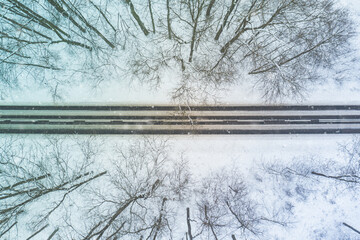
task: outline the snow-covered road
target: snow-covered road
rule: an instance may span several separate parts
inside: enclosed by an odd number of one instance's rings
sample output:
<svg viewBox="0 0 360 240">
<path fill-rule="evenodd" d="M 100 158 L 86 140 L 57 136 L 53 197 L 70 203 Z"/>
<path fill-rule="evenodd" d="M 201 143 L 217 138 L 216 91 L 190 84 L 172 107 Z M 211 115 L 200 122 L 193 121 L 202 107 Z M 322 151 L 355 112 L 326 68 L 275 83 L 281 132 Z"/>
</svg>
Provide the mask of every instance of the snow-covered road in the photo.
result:
<svg viewBox="0 0 360 240">
<path fill-rule="evenodd" d="M 169 105 L 153 106 L 87 105 L 19 105 L 13 106 L 4 104 L 0 108 L 0 133 L 65 134 L 322 134 L 326 133 L 335 134 L 349 134 L 360 133 L 360 105 L 322 105 L 308 106 L 304 105 L 260 106 L 231 105 L 213 106 L 173 106 Z"/>
</svg>

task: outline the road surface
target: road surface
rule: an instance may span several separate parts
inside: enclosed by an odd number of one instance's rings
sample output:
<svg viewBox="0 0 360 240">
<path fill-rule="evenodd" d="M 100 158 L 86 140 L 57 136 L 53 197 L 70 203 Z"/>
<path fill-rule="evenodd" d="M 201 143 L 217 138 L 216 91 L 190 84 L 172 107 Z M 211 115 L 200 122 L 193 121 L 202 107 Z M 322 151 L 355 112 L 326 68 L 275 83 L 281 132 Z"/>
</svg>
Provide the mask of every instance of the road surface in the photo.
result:
<svg viewBox="0 0 360 240">
<path fill-rule="evenodd" d="M 76 105 L 0 105 L 0 133 L 5 134 L 171 134 L 295 134 L 355 134 L 360 133 L 360 105 L 291 105 L 263 106 L 257 105 L 253 106 L 237 105 L 209 106 L 132 106 L 110 105 Z"/>
</svg>

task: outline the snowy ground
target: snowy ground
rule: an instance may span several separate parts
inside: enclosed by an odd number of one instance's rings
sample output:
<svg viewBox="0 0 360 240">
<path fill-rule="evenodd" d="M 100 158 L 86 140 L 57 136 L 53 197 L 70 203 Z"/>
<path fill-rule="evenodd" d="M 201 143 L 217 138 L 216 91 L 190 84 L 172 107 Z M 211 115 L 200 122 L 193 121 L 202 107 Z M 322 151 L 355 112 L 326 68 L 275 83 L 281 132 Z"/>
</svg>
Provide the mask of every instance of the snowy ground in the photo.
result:
<svg viewBox="0 0 360 240">
<path fill-rule="evenodd" d="M 338 145 L 350 140 L 353 136 L 347 135 L 278 135 L 274 136 L 250 135 L 243 135 L 239 136 L 171 136 L 170 141 L 173 149 L 172 156 L 179 156 L 182 152 L 189 161 L 191 172 L 198 177 L 206 176 L 209 172 L 227 166 L 235 165 L 240 168 L 245 177 L 256 186 L 257 191 L 263 192 L 263 197 L 271 201 L 271 193 L 276 187 L 276 183 L 258 184 L 255 176 L 259 169 L 259 164 L 265 162 L 277 162 L 290 164 L 297 159 L 313 157 L 319 159 L 339 158 Z M 292 227 L 283 232 L 280 228 L 274 227 L 272 231 L 280 239 L 338 239 L 339 233 L 344 232 L 352 239 L 360 239 L 359 235 L 354 235 L 350 229 L 344 227 L 340 224 L 344 221 L 360 230 L 360 209 L 357 205 L 359 199 L 350 193 L 339 194 L 327 193 L 315 186 L 317 194 L 310 194 L 305 198 L 289 197 L 283 201 L 292 202 L 295 207 Z M 170 92 L 176 79 L 171 79 L 171 73 L 168 73 L 169 83 L 155 90 L 137 83 L 131 83 L 129 89 L 129 82 L 115 80 L 103 83 L 95 92 L 84 84 L 71 89 L 65 93 L 62 103 L 94 103 L 103 102 L 124 104 L 170 104 Z M 340 84 L 333 80 L 326 82 L 322 85 L 310 89 L 305 99 L 300 102 L 286 99 L 285 103 L 316 104 L 360 104 L 360 81 L 359 77 Z M 230 88 L 221 98 L 221 103 L 236 104 L 262 104 L 263 100 L 256 90 L 244 84 L 239 84 Z M 45 89 L 34 89 L 30 85 L 19 91 L 15 91 L 5 99 L 0 101 L 0 104 L 17 103 L 35 104 L 40 103 L 51 103 L 52 100 Z M 356 0 L 342 0 L 343 4 L 351 9 L 354 18 L 358 23 L 358 31 L 360 31 L 360 3 Z M 107 143 L 113 143 L 126 144 L 130 141 L 139 138 L 139 136 L 107 136 L 101 138 Z M 360 55 L 360 37 L 356 37 L 353 41 Z M 360 71 L 358 62 L 354 67 L 354 71 Z M 34 139 L 40 139 L 44 136 L 29 136 Z M 270 176 L 263 181 L 271 181 Z M 289 188 L 293 187 L 289 182 Z"/>
<path fill-rule="evenodd" d="M 258 203 L 281 209 L 287 206 L 291 206 L 291 211 L 279 216 L 286 218 L 287 224 L 286 228 L 276 225 L 269 225 L 265 236 L 277 237 L 278 239 L 358 239 L 356 234 L 342 225 L 343 221 L 354 227 L 359 227 L 358 218 L 360 211 L 356 203 L 360 200 L 354 191 L 348 191 L 330 181 L 309 181 L 305 178 L 286 180 L 264 172 L 264 167 L 268 164 L 282 164 L 289 167 L 293 164 L 300 162 L 313 166 L 314 161 L 325 162 L 331 159 L 337 162 L 342 162 L 343 158 L 339 151 L 339 144 L 347 144 L 353 136 L 339 135 L 291 135 L 263 136 L 244 135 L 240 136 L 180 136 L 160 137 L 159 139 L 168 139 L 171 147 L 170 157 L 177 160 L 182 154 L 188 160 L 189 168 L 194 180 L 197 181 L 206 176 L 211 172 L 223 171 L 224 167 L 228 169 L 239 168 L 239 173 L 248 185 L 250 193 Z M 101 146 L 102 152 L 96 162 L 102 166 L 98 169 L 114 169 L 109 160 L 114 158 L 111 146 L 117 145 L 125 148 L 131 143 L 142 138 L 140 136 L 101 136 L 95 139 L 95 144 Z M 174 234 L 181 236 L 187 229 L 185 220 L 185 208 L 193 206 L 185 201 L 178 210 L 179 219 Z M 61 226 L 63 216 L 55 215 L 49 219 L 51 224 Z M 44 136 L 24 136 L 24 139 L 42 141 Z M 20 228 L 20 234 L 29 235 L 25 230 Z M 79 199 L 75 201 L 78 206 L 82 205 Z M 86 136 L 80 136 L 75 139 L 86 139 Z M 40 208 L 35 204 L 30 209 Z"/>
<path fill-rule="evenodd" d="M 157 88 L 152 88 L 151 86 L 126 79 L 109 79 L 103 82 L 95 89 L 90 85 L 85 83 L 81 83 L 68 89 L 58 89 L 63 96 L 62 100 L 57 100 L 58 103 L 90 103 L 105 102 L 123 104 L 167 104 L 171 102 L 171 92 L 179 80 L 174 78 L 174 74 L 168 72 L 164 74 L 162 84 Z M 360 62 L 358 57 L 357 61 L 347 66 L 345 72 L 341 73 L 337 72 L 335 68 L 333 72 L 327 73 L 326 81 L 319 85 L 309 86 L 302 99 L 285 99 L 279 103 L 308 104 L 360 104 L 360 81 L 359 77 L 360 71 Z M 254 87 L 251 81 L 244 82 L 240 81 L 229 87 L 218 95 L 219 103 L 230 104 L 260 104 L 264 103 L 262 97 Z M 53 101 L 47 89 L 39 87 L 38 85 L 30 83 L 29 85 L 23 85 L 21 90 L 13 90 L 10 94 L 0 101 L 1 104 L 12 103 L 47 103 Z M 350 9 L 351 15 L 357 26 L 357 31 L 356 36 L 351 41 L 355 52 L 354 56 L 360 56 L 360 37 L 358 33 L 360 30 L 360 5 L 357 0 L 342 0 L 340 4 Z M 335 79 L 341 77 L 340 82 Z"/>
</svg>

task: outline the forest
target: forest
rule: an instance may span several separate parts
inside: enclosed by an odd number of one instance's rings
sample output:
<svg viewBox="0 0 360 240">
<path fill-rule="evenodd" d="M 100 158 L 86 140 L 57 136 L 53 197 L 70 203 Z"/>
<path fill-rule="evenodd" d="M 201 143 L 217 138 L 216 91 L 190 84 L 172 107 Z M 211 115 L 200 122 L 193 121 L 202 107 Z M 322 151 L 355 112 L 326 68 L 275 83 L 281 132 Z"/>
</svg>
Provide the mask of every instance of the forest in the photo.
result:
<svg viewBox="0 0 360 240">
<path fill-rule="evenodd" d="M 350 64 L 357 60 L 349 41 L 356 35 L 354 23 L 349 15 L 349 11 L 332 0 L 229 0 L 225 1 L 209 0 L 149 0 L 145 1 L 123 0 L 91 0 L 87 1 L 65 0 L 2 0 L 0 4 L 0 62 L 1 95 L 5 98 L 11 93 L 11 89 L 23 87 L 25 81 L 47 88 L 54 102 L 60 101 L 70 87 L 82 84 L 96 88 L 112 79 L 119 81 L 136 81 L 155 88 L 171 80 L 166 77 L 166 72 L 170 72 L 176 81 L 169 93 L 171 102 L 190 103 L 212 102 L 217 100 L 219 92 L 227 89 L 237 82 L 247 82 L 260 93 L 264 102 L 279 102 L 284 98 L 301 99 L 309 87 L 318 85 L 327 80 L 330 71 L 338 79 L 345 78 L 344 73 Z"/>
<path fill-rule="evenodd" d="M 199 137 L 128 136 L 22 135 L 0 134 L 0 239 L 11 240 L 59 239 L 72 240 L 118 239 L 157 240 L 168 239 L 185 240 L 230 239 L 359 239 L 360 229 L 358 208 L 360 179 L 360 137 L 348 135 L 344 137 L 316 136 L 305 137 L 293 136 L 278 137 L 273 136 Z M 0 0 L 0 104 L 14 103 L 14 99 L 23 99 L 22 92 L 29 91 L 33 102 L 61 104 L 82 94 L 71 92 L 80 86 L 98 94 L 105 88 L 117 90 L 113 82 L 122 82 L 126 92 L 139 86 L 156 94 L 164 86 L 172 86 L 165 92 L 167 104 L 212 104 L 221 102 L 221 95 L 241 88 L 258 93 L 257 104 L 279 104 L 290 100 L 298 104 L 307 99 L 308 90 L 320 88 L 332 80 L 341 86 L 345 81 L 359 82 L 360 65 L 359 54 L 354 46 L 358 35 L 358 25 L 349 8 L 334 0 L 48 0 Z M 107 96 L 110 100 L 119 99 L 115 96 Z M 99 99 L 90 95 L 92 102 Z M 126 99 L 130 104 L 137 99 Z M 235 94 L 234 101 L 241 98 Z"/>
</svg>

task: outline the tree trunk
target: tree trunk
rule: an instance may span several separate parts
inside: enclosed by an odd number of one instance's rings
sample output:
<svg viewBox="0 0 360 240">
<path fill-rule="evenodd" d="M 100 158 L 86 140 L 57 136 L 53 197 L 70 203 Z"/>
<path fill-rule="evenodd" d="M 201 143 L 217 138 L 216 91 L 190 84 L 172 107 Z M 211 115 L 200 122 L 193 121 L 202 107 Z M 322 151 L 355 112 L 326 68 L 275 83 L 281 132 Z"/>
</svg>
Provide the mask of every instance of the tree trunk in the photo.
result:
<svg viewBox="0 0 360 240">
<path fill-rule="evenodd" d="M 186 209 L 187 213 L 187 219 L 188 233 L 187 231 L 189 238 L 189 240 L 193 240 L 193 238 L 191 230 L 190 210 L 189 208 Z"/>
<path fill-rule="evenodd" d="M 219 38 L 222 32 L 224 27 L 226 26 L 227 22 L 228 19 L 233 10 L 234 10 L 235 6 L 238 2 L 238 0 L 232 0 L 231 6 L 229 8 L 225 15 L 223 22 L 220 27 L 214 39 L 215 40 L 217 41 Z"/>
<path fill-rule="evenodd" d="M 146 37 L 149 33 L 149 32 L 146 28 L 144 24 L 141 20 L 139 16 L 136 12 L 132 2 L 130 1 L 132 0 L 125 0 L 125 2 L 129 5 L 131 12 L 132 15 L 136 21 Z"/>
</svg>

